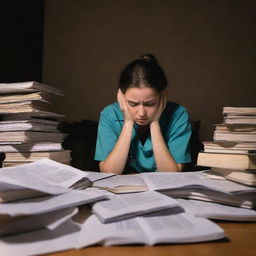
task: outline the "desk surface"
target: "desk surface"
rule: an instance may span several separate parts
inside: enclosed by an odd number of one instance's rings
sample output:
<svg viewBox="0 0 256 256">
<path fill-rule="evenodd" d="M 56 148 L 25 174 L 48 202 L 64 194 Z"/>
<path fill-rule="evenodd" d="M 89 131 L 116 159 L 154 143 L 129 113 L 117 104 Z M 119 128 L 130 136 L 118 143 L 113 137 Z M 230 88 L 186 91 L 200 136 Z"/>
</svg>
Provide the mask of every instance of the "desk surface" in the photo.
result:
<svg viewBox="0 0 256 256">
<path fill-rule="evenodd" d="M 240 255 L 249 256 L 256 256 L 256 223 L 216 222 L 224 229 L 228 239 L 218 241 L 190 244 L 167 245 L 145 246 L 122 246 L 106 247 L 98 246 L 90 247 L 79 250 L 71 250 L 46 255 L 57 256 L 173 256 L 171 255 L 180 256 L 200 256 L 204 255 L 211 256 L 242 256 Z"/>
</svg>

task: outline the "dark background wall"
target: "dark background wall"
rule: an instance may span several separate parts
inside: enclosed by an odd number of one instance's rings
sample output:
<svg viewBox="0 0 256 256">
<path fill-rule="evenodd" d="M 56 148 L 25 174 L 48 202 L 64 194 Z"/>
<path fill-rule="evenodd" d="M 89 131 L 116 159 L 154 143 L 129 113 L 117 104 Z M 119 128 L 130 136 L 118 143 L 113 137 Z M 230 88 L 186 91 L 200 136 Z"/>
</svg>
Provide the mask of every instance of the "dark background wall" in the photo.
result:
<svg viewBox="0 0 256 256">
<path fill-rule="evenodd" d="M 41 81 L 42 75 L 43 37 L 43 25 L 44 7 L 43 0 L 1 0 L 0 3 L 0 83 L 9 82 L 30 81 L 32 80 Z"/>
<path fill-rule="evenodd" d="M 156 55 L 166 72 L 170 86 L 167 91 L 168 100 L 177 102 L 186 106 L 193 120 L 201 120 L 200 137 L 204 140 L 212 139 L 213 124 L 222 122 L 222 106 L 250 106 L 255 105 L 256 79 L 256 1 L 250 0 L 119 0 L 45 0 L 45 7 L 43 81 L 64 90 L 66 96 L 58 101 L 58 109 L 67 115 L 67 120 L 98 119 L 99 113 L 102 108 L 116 99 L 116 86 L 120 70 L 130 61 L 145 53 L 152 53 Z"/>
<path fill-rule="evenodd" d="M 65 114 L 68 121 L 79 121 L 85 119 L 97 120 L 101 109 L 116 99 L 116 86 L 120 70 L 130 61 L 145 53 L 152 53 L 156 55 L 166 72 L 170 86 L 167 91 L 168 99 L 186 106 L 193 120 L 201 120 L 200 136 L 202 140 L 212 139 L 213 124 L 222 122 L 222 106 L 255 106 L 256 84 L 256 0 L 109 0 L 8 0 L 0 2 L 1 49 L 0 74 L 0 82 L 10 82 L 32 80 L 40 81 L 64 90 L 65 96 L 57 100 L 56 105 L 58 112 Z"/>
</svg>

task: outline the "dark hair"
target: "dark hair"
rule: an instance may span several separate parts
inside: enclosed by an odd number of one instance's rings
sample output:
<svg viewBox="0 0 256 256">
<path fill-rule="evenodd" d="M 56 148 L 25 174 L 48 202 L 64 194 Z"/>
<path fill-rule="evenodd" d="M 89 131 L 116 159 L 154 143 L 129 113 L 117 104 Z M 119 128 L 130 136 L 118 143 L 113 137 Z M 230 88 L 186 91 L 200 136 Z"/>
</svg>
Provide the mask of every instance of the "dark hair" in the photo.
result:
<svg viewBox="0 0 256 256">
<path fill-rule="evenodd" d="M 128 88 L 145 86 L 154 88 L 156 91 L 161 92 L 166 88 L 167 84 L 167 80 L 165 74 L 163 70 L 158 63 L 156 57 L 150 54 L 142 55 L 140 58 L 133 61 L 126 66 L 121 73 L 119 81 L 119 87 L 124 94 Z"/>
</svg>

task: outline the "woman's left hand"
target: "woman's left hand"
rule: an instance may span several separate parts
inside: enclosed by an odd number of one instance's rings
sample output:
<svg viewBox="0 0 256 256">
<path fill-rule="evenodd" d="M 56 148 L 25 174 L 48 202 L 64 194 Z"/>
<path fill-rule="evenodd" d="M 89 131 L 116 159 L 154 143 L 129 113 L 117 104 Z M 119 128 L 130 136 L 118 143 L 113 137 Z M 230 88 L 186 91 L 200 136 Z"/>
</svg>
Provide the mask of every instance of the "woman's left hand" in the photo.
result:
<svg viewBox="0 0 256 256">
<path fill-rule="evenodd" d="M 164 91 L 163 91 L 161 92 L 160 93 L 160 99 L 158 109 L 154 117 L 151 122 L 152 123 L 156 121 L 158 122 L 160 118 L 162 113 L 164 110 L 165 109 L 167 100 L 166 101 L 166 96 Z"/>
</svg>

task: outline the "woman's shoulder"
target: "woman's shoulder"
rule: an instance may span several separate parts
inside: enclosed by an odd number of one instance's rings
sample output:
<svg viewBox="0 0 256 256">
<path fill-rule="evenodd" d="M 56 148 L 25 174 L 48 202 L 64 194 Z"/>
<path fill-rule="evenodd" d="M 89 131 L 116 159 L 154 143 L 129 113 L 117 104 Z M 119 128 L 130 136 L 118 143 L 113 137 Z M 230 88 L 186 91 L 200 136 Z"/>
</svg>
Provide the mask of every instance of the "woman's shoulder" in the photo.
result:
<svg viewBox="0 0 256 256">
<path fill-rule="evenodd" d="M 186 107 L 177 103 L 173 102 L 167 102 L 166 107 L 166 112 L 173 115 L 178 115 L 184 113 L 188 114 L 186 113 L 188 113 Z"/>
<path fill-rule="evenodd" d="M 167 102 L 163 117 L 162 118 L 163 125 L 165 125 L 171 128 L 172 129 L 175 127 L 180 127 L 180 125 L 191 122 L 188 120 L 190 120 L 189 115 L 185 107 L 174 102 Z"/>
<path fill-rule="evenodd" d="M 106 106 L 101 112 L 101 116 L 102 115 L 115 118 L 116 119 L 120 118 L 122 117 L 122 113 L 120 108 L 118 102 L 115 102 L 111 104 Z"/>
<path fill-rule="evenodd" d="M 102 112 L 107 112 L 116 111 L 120 110 L 119 104 L 116 102 L 113 103 L 108 105 L 103 108 Z"/>
</svg>

